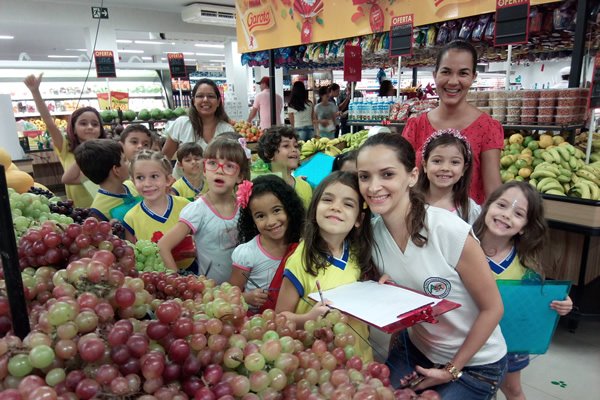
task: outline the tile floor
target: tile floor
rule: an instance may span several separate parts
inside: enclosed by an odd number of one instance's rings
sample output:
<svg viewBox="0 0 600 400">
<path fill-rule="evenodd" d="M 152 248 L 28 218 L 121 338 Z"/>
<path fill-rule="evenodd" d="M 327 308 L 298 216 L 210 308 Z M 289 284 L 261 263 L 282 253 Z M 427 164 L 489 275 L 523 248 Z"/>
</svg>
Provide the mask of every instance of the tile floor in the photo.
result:
<svg viewBox="0 0 600 400">
<path fill-rule="evenodd" d="M 527 400 L 591 400 L 600 398 L 600 321 L 588 321 L 582 320 L 576 333 L 569 332 L 565 324 L 560 324 L 556 331 L 551 345 L 547 353 L 533 357 L 530 364 L 522 373 L 522 381 Z M 504 396 L 499 392 L 497 400 L 505 400 Z"/>
</svg>

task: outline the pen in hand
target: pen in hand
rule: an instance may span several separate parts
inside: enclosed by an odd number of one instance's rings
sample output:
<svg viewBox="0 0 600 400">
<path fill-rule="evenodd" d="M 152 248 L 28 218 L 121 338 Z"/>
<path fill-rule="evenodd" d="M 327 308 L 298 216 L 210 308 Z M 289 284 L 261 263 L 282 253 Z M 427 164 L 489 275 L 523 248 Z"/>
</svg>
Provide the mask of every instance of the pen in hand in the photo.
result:
<svg viewBox="0 0 600 400">
<path fill-rule="evenodd" d="M 320 299 L 322 305 L 329 307 L 325 302 L 320 284 L 320 283 L 317 279 L 316 284 Z M 323 316 L 324 317 L 329 313 L 329 309 Z"/>
</svg>

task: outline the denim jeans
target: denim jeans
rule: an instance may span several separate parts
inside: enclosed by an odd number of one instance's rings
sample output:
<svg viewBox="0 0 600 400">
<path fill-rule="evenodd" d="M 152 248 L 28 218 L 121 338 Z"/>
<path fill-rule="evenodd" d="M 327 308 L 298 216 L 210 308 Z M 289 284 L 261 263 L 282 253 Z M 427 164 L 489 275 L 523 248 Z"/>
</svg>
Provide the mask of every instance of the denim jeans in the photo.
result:
<svg viewBox="0 0 600 400">
<path fill-rule="evenodd" d="M 444 400 L 484 400 L 493 399 L 506 373 L 507 367 L 506 354 L 498 361 L 490 364 L 466 367 L 462 369 L 463 374 L 459 380 L 430 388 L 439 393 Z M 414 371 L 416 365 L 426 368 L 440 367 L 433 363 L 411 343 L 406 332 L 402 332 L 393 341 L 386 364 L 391 369 L 390 381 L 393 386 L 398 387 L 401 378 Z"/>
<path fill-rule="evenodd" d="M 298 135 L 300 140 L 307 141 L 311 139 L 314 135 L 314 128 L 311 126 L 304 126 L 306 127 L 301 127 L 295 128 L 295 130 Z"/>
</svg>

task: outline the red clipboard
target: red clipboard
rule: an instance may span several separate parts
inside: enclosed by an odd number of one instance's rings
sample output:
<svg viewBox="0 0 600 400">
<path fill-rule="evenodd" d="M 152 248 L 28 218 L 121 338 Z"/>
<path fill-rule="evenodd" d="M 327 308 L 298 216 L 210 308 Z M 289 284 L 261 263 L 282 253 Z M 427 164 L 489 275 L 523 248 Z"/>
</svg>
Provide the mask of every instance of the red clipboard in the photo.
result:
<svg viewBox="0 0 600 400">
<path fill-rule="evenodd" d="M 417 294 L 422 304 L 419 306 L 404 312 L 391 319 L 395 319 L 395 321 L 384 325 L 379 324 L 364 317 L 364 313 L 357 309 L 356 313 L 351 312 L 352 308 L 348 306 L 341 298 L 336 296 L 342 291 L 347 294 L 352 289 L 352 285 L 367 283 L 372 286 L 374 284 L 370 282 L 356 282 L 356 283 L 345 285 L 329 290 L 323 292 L 324 299 L 332 301 L 331 307 L 336 309 L 386 333 L 394 333 L 422 322 L 434 323 L 438 322 L 437 317 L 447 312 L 462 306 L 458 303 L 444 299 L 440 300 L 417 291 L 403 286 L 391 283 L 385 284 L 402 289 L 406 292 Z M 378 304 L 376 296 L 361 296 L 357 294 L 357 298 L 365 302 L 361 307 L 375 310 Z M 314 300 L 318 300 L 318 293 L 312 293 L 308 296 Z M 370 289 L 373 295 L 372 288 L 365 285 L 365 289 Z M 431 298 L 431 302 L 427 302 L 427 298 Z"/>
</svg>

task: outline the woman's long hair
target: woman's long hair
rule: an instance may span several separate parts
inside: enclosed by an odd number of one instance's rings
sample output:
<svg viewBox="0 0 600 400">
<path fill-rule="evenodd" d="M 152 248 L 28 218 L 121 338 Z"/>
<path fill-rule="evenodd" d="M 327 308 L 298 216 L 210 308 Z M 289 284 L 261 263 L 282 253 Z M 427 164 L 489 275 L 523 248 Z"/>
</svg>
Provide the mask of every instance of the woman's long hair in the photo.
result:
<svg viewBox="0 0 600 400">
<path fill-rule="evenodd" d="M 306 107 L 311 105 L 311 103 L 308 99 L 308 92 L 305 87 L 304 83 L 300 81 L 295 81 L 292 87 L 289 103 L 289 106 L 298 111 L 302 111 L 306 109 Z"/>
</svg>

